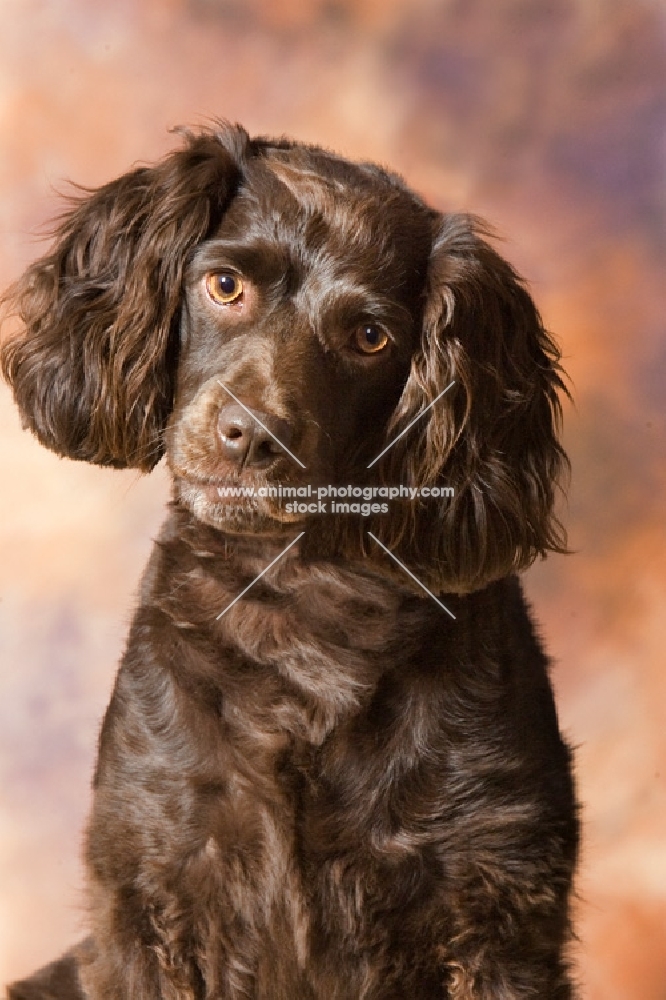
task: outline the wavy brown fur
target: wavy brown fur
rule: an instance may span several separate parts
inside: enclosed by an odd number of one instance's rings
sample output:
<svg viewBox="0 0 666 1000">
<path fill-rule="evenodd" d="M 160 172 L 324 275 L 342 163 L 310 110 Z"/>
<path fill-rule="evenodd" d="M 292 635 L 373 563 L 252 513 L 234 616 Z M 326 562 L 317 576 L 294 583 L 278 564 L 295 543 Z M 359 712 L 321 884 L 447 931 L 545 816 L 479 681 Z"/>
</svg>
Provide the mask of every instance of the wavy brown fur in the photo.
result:
<svg viewBox="0 0 666 1000">
<path fill-rule="evenodd" d="M 31 267 L 7 298 L 23 324 L 2 350 L 2 366 L 26 423 L 46 446 L 72 458 L 149 470 L 165 450 L 174 481 L 174 502 L 142 582 L 138 607 L 101 735 L 87 845 L 91 938 L 9 992 L 13 1000 L 269 1000 L 571 1000 L 569 896 L 577 849 L 577 820 L 569 750 L 560 735 L 544 657 L 514 572 L 565 542 L 552 508 L 558 475 L 567 462 L 556 437 L 562 381 L 557 353 L 522 282 L 491 245 L 483 225 L 469 216 L 437 214 L 388 172 L 284 140 L 250 139 L 241 128 L 223 125 L 185 138 L 180 150 L 82 197 L 60 224 L 52 252 Z M 453 486 L 453 499 L 393 502 L 384 514 L 297 517 L 275 499 L 223 500 L 220 487 L 306 484 Z M 307 472 L 232 405 L 227 389 L 284 436 Z M 228 306 L 210 297 L 209 278 L 218 273 L 243 277 L 242 295 Z M 445 603 L 455 621 L 369 538 L 368 529 Z M 358 349 L 369 326 L 390 338 L 376 354 Z M 369 469 L 372 460 L 423 411 L 423 416 Z M 303 536 L 259 581 L 255 579 L 303 531 Z"/>
</svg>

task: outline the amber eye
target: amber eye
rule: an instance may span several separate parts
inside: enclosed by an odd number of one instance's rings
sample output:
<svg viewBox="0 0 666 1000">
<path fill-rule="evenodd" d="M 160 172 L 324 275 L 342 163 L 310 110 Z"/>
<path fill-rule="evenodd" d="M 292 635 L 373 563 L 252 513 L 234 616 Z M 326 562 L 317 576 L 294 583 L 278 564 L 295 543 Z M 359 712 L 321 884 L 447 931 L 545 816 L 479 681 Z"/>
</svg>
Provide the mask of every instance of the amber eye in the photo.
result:
<svg viewBox="0 0 666 1000">
<path fill-rule="evenodd" d="M 388 335 L 378 326 L 371 324 L 366 324 L 361 326 L 356 330 L 352 339 L 352 344 L 355 349 L 365 354 L 374 354 L 383 350 L 387 345 L 389 341 Z"/>
<path fill-rule="evenodd" d="M 242 297 L 244 288 L 242 279 L 234 273 L 229 271 L 223 271 L 219 272 L 214 272 L 206 276 L 206 289 L 211 299 L 217 304 L 226 305 L 234 304 L 240 301 Z"/>
</svg>

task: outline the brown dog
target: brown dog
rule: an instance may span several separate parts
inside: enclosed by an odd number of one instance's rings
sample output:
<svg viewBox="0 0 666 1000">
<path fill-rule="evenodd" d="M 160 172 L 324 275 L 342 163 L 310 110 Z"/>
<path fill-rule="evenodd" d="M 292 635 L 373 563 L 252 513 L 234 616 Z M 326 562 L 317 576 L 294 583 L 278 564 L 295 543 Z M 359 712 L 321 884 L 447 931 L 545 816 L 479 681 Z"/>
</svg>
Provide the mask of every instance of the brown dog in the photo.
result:
<svg viewBox="0 0 666 1000">
<path fill-rule="evenodd" d="M 515 573 L 564 541 L 551 507 L 564 456 L 556 436 L 562 382 L 555 348 L 515 271 L 490 247 L 476 219 L 434 212 L 391 173 L 289 141 L 251 140 L 240 127 L 222 126 L 193 136 L 156 166 L 133 171 L 78 201 L 60 227 L 52 253 L 32 266 L 10 295 L 26 328 L 3 349 L 2 366 L 26 423 L 47 447 L 75 459 L 150 470 L 164 453 L 173 476 L 173 503 L 143 580 L 140 600 L 101 735 L 87 842 L 91 937 L 66 957 L 9 991 L 14 1000 L 87 996 L 92 1000 L 529 1000 L 565 1000 L 573 995 L 565 960 L 578 830 L 569 751 L 560 737 L 546 665 Z"/>
</svg>

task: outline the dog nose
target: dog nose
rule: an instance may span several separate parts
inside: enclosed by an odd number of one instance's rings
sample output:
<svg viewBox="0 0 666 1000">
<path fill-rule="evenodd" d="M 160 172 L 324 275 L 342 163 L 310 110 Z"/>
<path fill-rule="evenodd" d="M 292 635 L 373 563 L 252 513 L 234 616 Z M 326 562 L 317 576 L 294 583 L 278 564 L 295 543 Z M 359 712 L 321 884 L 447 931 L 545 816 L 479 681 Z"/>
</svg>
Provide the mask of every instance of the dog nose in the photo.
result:
<svg viewBox="0 0 666 1000">
<path fill-rule="evenodd" d="M 268 466 L 289 447 L 292 439 L 292 429 L 286 421 L 258 410 L 250 412 L 236 403 L 230 403 L 222 407 L 219 413 L 217 427 L 223 458 L 239 465 L 259 468 Z"/>
</svg>

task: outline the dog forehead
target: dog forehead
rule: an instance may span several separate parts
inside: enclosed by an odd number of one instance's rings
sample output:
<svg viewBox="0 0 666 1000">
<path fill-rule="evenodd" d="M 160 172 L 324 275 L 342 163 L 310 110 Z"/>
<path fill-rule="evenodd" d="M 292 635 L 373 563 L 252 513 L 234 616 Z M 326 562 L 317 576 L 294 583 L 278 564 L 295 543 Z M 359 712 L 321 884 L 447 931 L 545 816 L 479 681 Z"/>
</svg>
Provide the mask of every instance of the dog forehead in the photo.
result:
<svg viewBox="0 0 666 1000">
<path fill-rule="evenodd" d="M 295 238 L 319 237 L 334 238 L 338 235 L 344 238 L 355 235 L 357 239 L 369 238 L 380 226 L 388 232 L 392 228 L 390 222 L 382 217 L 379 185 L 365 181 L 359 169 L 350 163 L 344 176 L 334 170 L 335 161 L 324 161 L 316 164 L 272 158 L 262 158 L 249 164 L 239 193 L 250 198 L 249 212 L 272 222 L 281 221 L 284 234 L 290 233 Z"/>
<path fill-rule="evenodd" d="M 349 182 L 345 183 L 339 178 L 299 163 L 293 163 L 283 159 L 273 159 L 266 162 L 265 166 L 292 195 L 298 204 L 311 211 L 318 211 L 325 216 L 330 215 L 335 206 L 343 202 L 348 205 L 354 200 L 357 190 Z"/>
<path fill-rule="evenodd" d="M 424 208 L 409 190 L 392 177 L 371 164 L 361 164 L 320 153 L 313 162 L 308 160 L 297 147 L 292 153 L 294 158 L 290 159 L 280 150 L 281 155 L 264 160 L 265 166 L 291 196 L 297 209 L 309 216 L 317 216 L 326 222 L 332 230 L 344 233 L 349 230 L 381 234 L 385 238 L 420 227 Z"/>
<path fill-rule="evenodd" d="M 371 165 L 358 164 L 303 147 L 279 151 L 279 155 L 256 157 L 246 163 L 239 189 L 227 209 L 218 234 L 246 245 L 248 240 L 259 239 L 268 252 L 274 251 L 299 265 L 320 266 L 335 270 L 354 267 L 359 277 L 364 272 L 378 278 L 381 271 L 389 281 L 391 274 L 404 271 L 406 261 L 414 272 L 429 253 L 432 239 L 432 211 L 396 179 Z"/>
</svg>

